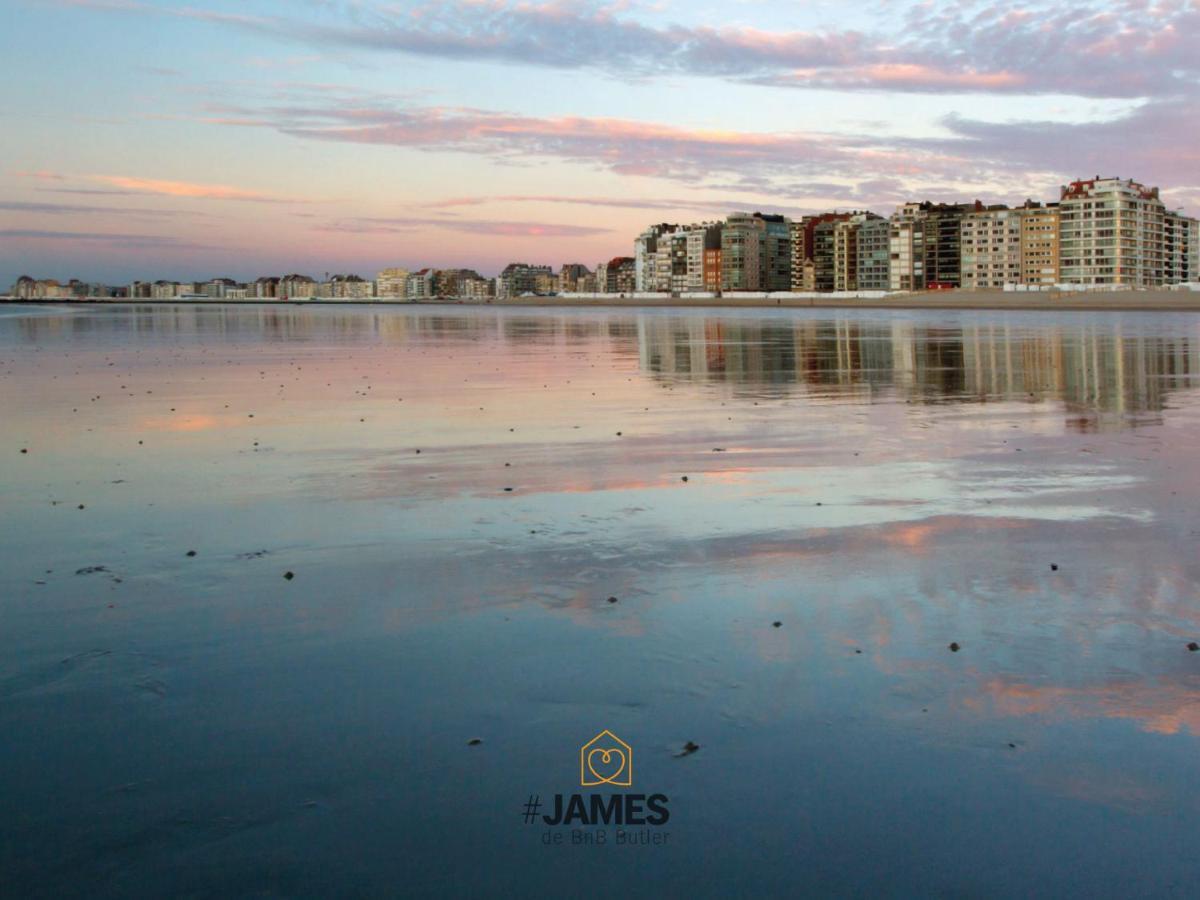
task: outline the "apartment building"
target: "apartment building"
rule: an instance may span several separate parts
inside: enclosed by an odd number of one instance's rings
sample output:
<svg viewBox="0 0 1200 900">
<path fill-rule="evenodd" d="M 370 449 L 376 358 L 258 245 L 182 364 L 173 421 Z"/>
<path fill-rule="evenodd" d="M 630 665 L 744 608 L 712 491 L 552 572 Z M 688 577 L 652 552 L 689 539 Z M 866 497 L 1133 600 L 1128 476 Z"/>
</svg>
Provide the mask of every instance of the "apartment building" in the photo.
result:
<svg viewBox="0 0 1200 900">
<path fill-rule="evenodd" d="M 407 279 L 410 273 L 406 268 L 392 267 L 381 270 L 378 274 L 375 281 L 376 289 L 376 295 L 381 298 L 402 298 L 406 296 L 406 289 Z"/>
<path fill-rule="evenodd" d="M 727 217 L 721 236 L 721 291 L 763 291 L 766 249 L 766 233 L 764 221 L 751 213 L 734 213 Z"/>
<path fill-rule="evenodd" d="M 858 289 L 858 246 L 861 230 L 867 222 L 882 221 L 880 217 L 872 213 L 863 211 L 850 214 L 847 218 L 834 221 L 832 229 L 832 266 L 833 282 L 832 291 L 853 291 Z"/>
<path fill-rule="evenodd" d="M 809 292 L 816 290 L 817 268 L 815 257 L 816 229 L 824 223 L 848 219 L 852 213 L 827 212 L 815 215 L 804 216 L 790 224 L 791 290 Z"/>
<path fill-rule="evenodd" d="M 899 207 L 889 221 L 889 244 L 890 256 L 889 289 L 893 291 L 923 290 L 926 285 L 925 260 L 925 220 L 919 203 L 906 203 Z"/>
<path fill-rule="evenodd" d="M 1002 289 L 1004 285 L 1021 283 L 1023 276 L 1022 253 L 1022 210 L 993 205 L 982 211 L 972 212 L 962 217 L 960 224 L 960 256 L 961 287 L 968 290 L 987 289 Z"/>
<path fill-rule="evenodd" d="M 664 236 L 670 236 L 680 227 L 676 224 L 660 223 L 649 227 L 635 239 L 634 248 L 636 291 L 650 291 L 669 290 L 670 254 L 669 240 L 663 240 Z"/>
<path fill-rule="evenodd" d="M 1152 287 L 1164 284 L 1164 207 L 1156 187 L 1151 188 L 1130 180 L 1098 177 L 1076 181 L 1062 187 L 1060 202 L 1060 272 L 1063 282 L 1093 285 L 1127 285 L 1135 287 Z"/>
<path fill-rule="evenodd" d="M 314 297 L 316 293 L 316 283 L 311 277 L 299 274 L 290 274 L 281 278 L 278 287 L 278 296 L 282 299 L 301 299 Z"/>
<path fill-rule="evenodd" d="M 763 223 L 764 236 L 763 243 L 763 253 L 760 260 L 761 271 L 760 282 L 764 291 L 787 291 L 791 289 L 792 271 L 791 240 L 791 221 L 782 215 L 756 213 L 755 217 Z"/>
<path fill-rule="evenodd" d="M 890 260 L 890 222 L 880 217 L 874 216 L 861 224 L 857 231 L 857 240 L 855 249 L 856 271 L 856 286 L 857 290 L 885 291 L 889 289 Z"/>
<path fill-rule="evenodd" d="M 1200 282 L 1200 223 L 1194 218 L 1186 217 L 1176 211 L 1167 211 L 1164 215 L 1164 284 L 1174 284 L 1192 282 Z"/>
<path fill-rule="evenodd" d="M 1028 200 L 1021 214 L 1021 259 L 1022 271 L 1021 280 L 1022 284 L 1046 287 L 1060 282 L 1059 264 L 1060 242 L 1059 204 L 1053 203 L 1043 205 Z"/>
</svg>

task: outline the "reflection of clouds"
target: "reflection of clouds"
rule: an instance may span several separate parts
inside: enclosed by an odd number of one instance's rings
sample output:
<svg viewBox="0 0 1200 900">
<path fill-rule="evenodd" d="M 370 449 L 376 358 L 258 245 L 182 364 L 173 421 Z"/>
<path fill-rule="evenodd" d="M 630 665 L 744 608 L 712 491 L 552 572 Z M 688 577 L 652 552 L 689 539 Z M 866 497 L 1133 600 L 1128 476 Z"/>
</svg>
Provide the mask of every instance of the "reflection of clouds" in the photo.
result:
<svg viewBox="0 0 1200 900">
<path fill-rule="evenodd" d="M 218 416 L 202 414 L 192 414 L 166 417 L 151 417 L 140 420 L 135 427 L 150 431 L 175 432 L 195 432 L 237 427 L 244 425 L 243 419 L 232 416 Z"/>
<path fill-rule="evenodd" d="M 1039 685 L 1004 677 L 990 678 L 983 683 L 980 694 L 964 699 L 964 705 L 977 712 L 1000 716 L 1040 716 L 1052 718 L 1105 718 L 1134 720 L 1143 731 L 1164 734 L 1188 733 L 1200 737 L 1200 674 L 1174 680 L 1163 678 L 1151 680 L 1140 677 L 1085 686 Z"/>
<path fill-rule="evenodd" d="M 1140 814 L 1157 810 L 1169 799 L 1165 785 L 1153 782 L 1128 771 L 1078 762 L 1069 767 L 1051 766 L 1029 775 L 1030 780 L 1039 787 L 1072 800 L 1114 808 L 1127 813 Z"/>
</svg>

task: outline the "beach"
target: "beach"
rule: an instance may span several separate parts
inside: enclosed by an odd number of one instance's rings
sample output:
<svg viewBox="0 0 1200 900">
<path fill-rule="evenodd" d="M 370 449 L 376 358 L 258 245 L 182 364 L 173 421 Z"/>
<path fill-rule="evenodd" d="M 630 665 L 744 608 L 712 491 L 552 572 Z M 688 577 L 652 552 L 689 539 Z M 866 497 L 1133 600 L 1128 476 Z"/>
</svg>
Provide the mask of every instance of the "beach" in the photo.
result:
<svg viewBox="0 0 1200 900">
<path fill-rule="evenodd" d="M 530 308 L 492 306 L 136 303 L 0 306 L 0 634 L 0 870 L 13 896 L 543 896 L 583 886 L 598 895 L 785 896 L 1165 896 L 1199 883 L 1200 669 L 1196 544 L 1200 423 L 1200 320 L 1189 312 Z M 630 761 L 628 787 L 596 784 L 587 747 L 607 732 Z M 591 800 L 622 795 L 621 822 L 594 823 Z"/>
</svg>

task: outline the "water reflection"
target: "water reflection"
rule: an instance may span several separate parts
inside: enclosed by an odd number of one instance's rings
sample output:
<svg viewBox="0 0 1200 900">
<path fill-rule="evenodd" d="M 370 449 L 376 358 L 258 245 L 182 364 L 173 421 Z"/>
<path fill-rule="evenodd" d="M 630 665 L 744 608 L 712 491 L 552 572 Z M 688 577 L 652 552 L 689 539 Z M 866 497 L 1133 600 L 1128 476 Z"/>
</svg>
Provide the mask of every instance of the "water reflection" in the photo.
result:
<svg viewBox="0 0 1200 900">
<path fill-rule="evenodd" d="M 355 307 L 136 305 L 94 314 L 88 309 L 70 315 L 15 318 L 8 323 L 24 340 L 121 341 L 132 332 L 159 340 L 281 341 L 307 343 L 330 341 L 411 345 L 492 343 L 498 352 L 599 347 L 617 355 L 634 355 L 642 372 L 669 383 L 689 382 L 730 385 L 737 395 L 786 397 L 802 389 L 869 402 L 881 391 L 918 403 L 969 403 L 1056 398 L 1081 415 L 1071 424 L 1084 431 L 1098 426 L 1094 412 L 1127 415 L 1161 412 L 1172 392 L 1195 388 L 1200 370 L 1200 322 L 1189 316 L 1162 316 L 1151 326 L 1134 314 L 1089 315 L 973 314 L 967 322 L 937 314 L 863 314 L 739 313 L 618 312 L 587 310 L 565 314 L 556 311 L 380 309 Z"/>
<path fill-rule="evenodd" d="M 137 305 L 0 316 L 0 409 L 9 439 L 0 457 L 0 734 L 0 822 L 0 877 L 19 894 L 247 893 L 304 894 L 488 894 L 500 879 L 526 893 L 551 893 L 578 876 L 614 895 L 661 883 L 694 895 L 1050 895 L 1160 893 L 1197 880 L 1200 664 L 1196 583 L 1199 318 L 1186 315 L 550 310 Z M 624 857 L 553 853 L 514 820 L 520 792 L 568 789 L 579 744 L 603 726 L 635 742 L 641 779 L 679 800 L 675 850 L 624 865 Z M 1079 865 L 1065 868 L 1053 849 L 1069 840 Z M 261 874 L 263 847 L 276 852 L 274 874 Z M 673 755 L 690 739 L 702 748 L 684 760 Z"/>
</svg>

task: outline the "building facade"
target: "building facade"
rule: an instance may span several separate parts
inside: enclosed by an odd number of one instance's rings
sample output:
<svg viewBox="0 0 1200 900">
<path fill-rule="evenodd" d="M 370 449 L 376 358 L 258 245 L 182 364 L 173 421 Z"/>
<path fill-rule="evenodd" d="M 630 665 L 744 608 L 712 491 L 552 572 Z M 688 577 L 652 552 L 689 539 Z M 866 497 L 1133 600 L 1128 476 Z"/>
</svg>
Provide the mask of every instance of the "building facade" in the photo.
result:
<svg viewBox="0 0 1200 900">
<path fill-rule="evenodd" d="M 857 232 L 856 255 L 856 284 L 858 290 L 885 291 L 889 289 L 890 264 L 890 222 L 880 217 L 874 217 L 862 223 Z"/>
<path fill-rule="evenodd" d="M 1131 180 L 1097 178 L 1076 181 L 1061 188 L 1060 209 L 1060 272 L 1063 282 L 1088 285 L 1126 285 L 1134 287 L 1154 287 L 1164 283 L 1164 207 L 1157 188 L 1150 188 Z"/>
</svg>

